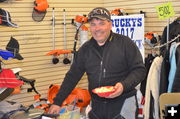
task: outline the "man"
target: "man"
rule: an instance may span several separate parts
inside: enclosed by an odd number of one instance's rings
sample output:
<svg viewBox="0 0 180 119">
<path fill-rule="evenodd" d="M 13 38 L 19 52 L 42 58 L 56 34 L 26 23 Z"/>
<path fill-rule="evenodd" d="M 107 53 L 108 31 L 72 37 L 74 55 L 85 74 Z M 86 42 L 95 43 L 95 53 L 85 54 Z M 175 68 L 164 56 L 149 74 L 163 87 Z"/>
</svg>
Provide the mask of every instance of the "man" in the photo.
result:
<svg viewBox="0 0 180 119">
<path fill-rule="evenodd" d="M 90 25 L 90 31 L 92 35 L 91 39 L 81 46 L 73 63 L 70 69 L 67 73 L 59 91 L 55 99 L 54 100 L 54 104 L 49 108 L 49 113 L 59 113 L 61 104 L 71 92 L 86 71 L 88 78 L 88 88 L 91 95 L 92 109 L 89 113 L 89 119 L 124 119 L 122 118 L 130 119 L 135 119 L 136 105 L 135 95 L 136 93 L 135 87 L 144 79 L 145 75 L 145 68 L 143 62 L 142 57 L 139 50 L 133 41 L 127 37 L 119 34 L 116 34 L 111 31 L 112 25 L 110 14 L 108 10 L 101 7 L 99 7 L 94 9 L 89 13 L 88 17 Z M 114 86 L 115 92 L 106 98 L 100 97 L 91 91 L 96 88 L 102 86 Z"/>
</svg>

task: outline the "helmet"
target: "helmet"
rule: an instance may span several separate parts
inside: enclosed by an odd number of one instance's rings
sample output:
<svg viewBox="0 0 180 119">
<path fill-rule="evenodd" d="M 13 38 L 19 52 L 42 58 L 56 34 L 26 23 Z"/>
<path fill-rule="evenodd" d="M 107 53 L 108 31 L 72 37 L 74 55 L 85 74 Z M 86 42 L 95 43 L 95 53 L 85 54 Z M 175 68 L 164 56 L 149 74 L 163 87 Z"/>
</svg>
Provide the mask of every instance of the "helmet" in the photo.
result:
<svg viewBox="0 0 180 119">
<path fill-rule="evenodd" d="M 48 7 L 48 3 L 47 0 L 36 0 L 35 3 L 36 6 L 33 8 L 36 9 L 38 11 L 44 12 L 44 10 L 45 12 Z"/>
<path fill-rule="evenodd" d="M 76 22 L 81 23 L 86 23 L 88 21 L 88 17 L 87 19 L 86 15 L 77 15 L 75 19 Z"/>
<path fill-rule="evenodd" d="M 47 9 L 49 6 L 47 0 L 35 0 L 34 3 L 35 7 L 33 9 L 32 17 L 34 21 L 35 21 L 39 22 L 43 20 L 46 14 L 47 10 Z"/>
<path fill-rule="evenodd" d="M 149 46 L 153 47 L 157 45 L 160 40 L 160 36 L 156 33 L 158 32 L 149 32 L 145 34 L 145 41 Z"/>
<path fill-rule="evenodd" d="M 116 9 L 112 11 L 111 10 L 111 15 L 114 16 L 120 16 L 127 15 L 127 14 L 123 8 L 118 8 Z"/>
</svg>

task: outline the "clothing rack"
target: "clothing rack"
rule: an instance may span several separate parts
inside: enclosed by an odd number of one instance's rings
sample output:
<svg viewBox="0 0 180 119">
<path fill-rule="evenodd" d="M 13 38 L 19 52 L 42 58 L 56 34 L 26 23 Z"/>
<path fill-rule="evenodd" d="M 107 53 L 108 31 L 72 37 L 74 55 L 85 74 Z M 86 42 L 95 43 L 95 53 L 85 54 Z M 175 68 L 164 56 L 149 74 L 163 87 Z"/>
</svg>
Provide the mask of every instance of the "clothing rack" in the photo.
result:
<svg viewBox="0 0 180 119">
<path fill-rule="evenodd" d="M 159 46 L 157 46 L 146 48 L 147 49 L 158 49 L 162 47 L 166 46 L 171 43 L 178 39 L 179 37 L 180 39 L 180 34 L 177 35 L 179 36 L 177 36 L 171 40 L 166 43 L 163 44 Z"/>
</svg>

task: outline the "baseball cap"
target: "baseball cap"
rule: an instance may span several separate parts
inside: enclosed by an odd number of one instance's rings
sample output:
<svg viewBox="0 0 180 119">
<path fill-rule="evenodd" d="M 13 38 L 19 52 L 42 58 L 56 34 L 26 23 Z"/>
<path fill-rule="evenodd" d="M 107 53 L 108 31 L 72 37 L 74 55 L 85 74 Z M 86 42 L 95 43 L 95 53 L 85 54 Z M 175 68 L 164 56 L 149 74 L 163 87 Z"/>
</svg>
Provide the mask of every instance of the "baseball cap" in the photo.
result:
<svg viewBox="0 0 180 119">
<path fill-rule="evenodd" d="M 6 87 L 9 88 L 14 88 L 18 86 L 23 85 L 23 81 L 17 79 L 16 75 L 15 75 L 11 69 L 2 69 L 1 73 L 0 74 L 0 88 Z"/>
<path fill-rule="evenodd" d="M 6 47 L 6 51 L 7 50 L 13 53 L 15 59 L 21 60 L 25 59 L 20 55 L 19 50 L 19 44 L 17 40 L 14 38 L 12 36 L 9 42 Z"/>
<path fill-rule="evenodd" d="M 101 7 L 96 7 L 98 8 L 94 8 L 88 15 L 88 21 L 90 21 L 94 18 L 98 18 L 98 19 L 111 21 L 111 15 L 109 11 L 105 8 Z"/>
<path fill-rule="evenodd" d="M 35 6 L 33 10 L 32 16 L 33 20 L 39 22 L 43 20 L 46 14 L 47 10 L 47 9 L 49 6 L 47 0 L 37 0 L 34 2 Z"/>
<path fill-rule="evenodd" d="M 4 60 L 8 60 L 10 58 L 14 58 L 14 56 L 12 52 L 0 49 L 0 55 Z"/>
<path fill-rule="evenodd" d="M 11 22 L 11 17 L 9 12 L 1 8 L 0 9 L 0 25 L 3 25 L 13 27 L 18 27 L 18 25 Z"/>
<path fill-rule="evenodd" d="M 23 85 L 24 82 L 17 79 L 16 75 L 15 75 L 11 69 L 2 69 L 2 71 L 0 73 L 0 101 L 4 100 L 4 99 L 10 95 L 11 95 L 14 90 L 14 88 L 18 86 Z"/>
</svg>

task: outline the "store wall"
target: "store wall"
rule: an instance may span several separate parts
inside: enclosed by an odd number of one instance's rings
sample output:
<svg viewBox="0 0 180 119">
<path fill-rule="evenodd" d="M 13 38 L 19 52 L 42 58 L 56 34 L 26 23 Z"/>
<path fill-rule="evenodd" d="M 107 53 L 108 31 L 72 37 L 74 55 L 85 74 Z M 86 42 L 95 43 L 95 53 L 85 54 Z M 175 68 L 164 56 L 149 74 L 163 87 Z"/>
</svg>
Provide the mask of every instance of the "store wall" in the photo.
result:
<svg viewBox="0 0 180 119">
<path fill-rule="evenodd" d="M 141 10 L 142 11 L 145 12 L 145 33 L 150 32 L 156 32 L 161 36 L 165 26 L 169 25 L 167 24 L 172 22 L 178 17 L 180 17 L 180 0 L 112 0 L 104 0 L 104 7 L 108 8 L 111 11 L 117 8 L 123 8 L 127 14 L 128 13 L 129 15 L 134 14 L 139 14 Z M 170 2 L 171 2 L 175 12 L 175 16 L 171 17 L 169 23 L 167 19 L 163 20 L 160 20 L 158 17 L 158 16 L 156 9 L 156 5 L 157 6 Z M 152 50 L 145 42 L 145 51 L 146 57 L 148 53 L 155 52 L 158 54 L 159 49 Z"/>
<path fill-rule="evenodd" d="M 60 62 L 57 64 L 52 64 L 52 56 L 45 56 L 48 52 L 52 51 L 52 36 L 53 38 L 52 29 L 52 8 L 55 7 L 55 17 L 56 21 L 55 30 L 55 49 L 64 49 L 64 45 L 63 20 L 63 9 L 67 10 L 66 11 L 66 29 L 67 49 L 72 50 L 74 41 L 74 37 L 76 30 L 75 26 L 71 25 L 71 19 L 74 19 L 76 15 L 87 14 L 92 8 L 96 7 L 103 6 L 110 10 L 114 10 L 116 8 L 124 8 L 127 13 L 132 14 L 138 14 L 142 10 L 145 14 L 145 33 L 153 31 L 161 35 L 164 28 L 167 24 L 167 20 L 159 20 L 156 13 L 155 6 L 160 5 L 167 2 L 172 2 L 176 15 L 170 19 L 171 23 L 176 17 L 180 16 L 180 0 L 116 0 L 78 0 L 63 0 L 65 1 L 57 0 L 48 0 L 49 6 L 47 10 L 47 14 L 42 22 L 37 22 L 33 21 L 32 16 L 32 12 L 34 5 L 34 1 L 30 0 L 10 0 L 0 4 L 0 8 L 2 8 L 10 12 L 12 22 L 18 24 L 20 28 L 15 28 L 3 26 L 0 26 L 0 49 L 4 49 L 10 38 L 12 36 L 19 41 L 20 47 L 20 53 L 24 58 L 24 60 L 20 61 L 16 59 L 11 59 L 7 61 L 2 59 L 3 63 L 3 68 L 22 68 L 21 75 L 28 79 L 35 79 L 36 81 L 35 85 L 38 91 L 42 96 L 43 98 L 47 98 L 48 87 L 52 84 L 60 84 L 63 80 L 65 74 L 69 68 L 70 64 L 68 65 L 62 63 L 64 55 L 60 55 L 59 58 Z M 27 87 L 23 86 L 23 89 L 20 94 L 16 94 L 8 97 L 10 99 L 17 101 L 26 105 L 33 103 L 33 97 L 35 94 L 34 92 L 30 93 L 27 93 Z M 87 88 L 87 81 L 85 75 L 76 87 Z M 146 54 L 152 51 L 150 50 L 146 50 Z M 71 55 L 68 55 L 68 58 L 71 59 Z"/>
<path fill-rule="evenodd" d="M 35 22 L 32 18 L 32 12 L 34 5 L 34 0 L 10 0 L 0 4 L 0 8 L 2 8 L 10 12 L 12 22 L 18 24 L 19 26 L 18 28 L 14 28 L 5 26 L 0 26 L 0 49 L 5 49 L 6 46 L 11 36 L 18 40 L 20 47 L 20 53 L 24 58 L 24 60 L 11 59 L 6 61 L 6 60 L 1 59 L 3 63 L 3 68 L 21 68 L 22 70 L 20 73 L 20 75 L 28 79 L 35 79 L 36 81 L 35 85 L 38 91 L 42 96 L 42 98 L 46 98 L 47 96 L 48 89 L 51 84 L 60 84 L 63 80 L 65 74 L 69 68 L 70 64 L 63 64 L 64 55 L 59 55 L 59 63 L 55 64 L 52 64 L 52 56 L 46 56 L 47 53 L 53 50 L 52 43 L 53 39 L 52 26 L 52 9 L 54 6 L 55 10 L 55 49 L 64 49 L 64 43 L 63 16 L 63 12 L 64 8 L 66 12 L 66 34 L 67 46 L 66 46 L 68 50 L 72 50 L 73 48 L 75 32 L 76 32 L 76 27 L 71 24 L 71 20 L 75 18 L 77 14 L 80 15 L 87 14 L 92 8 L 104 5 L 102 0 L 75 0 L 77 1 L 71 0 L 48 0 L 49 6 L 47 13 L 43 21 L 39 22 Z M 31 104 L 33 101 L 34 92 L 30 93 L 27 93 L 27 88 L 30 85 L 25 85 L 27 87 L 23 86 L 21 93 L 10 96 L 7 98 L 17 101 L 26 105 Z M 87 88 L 87 82 L 85 75 L 79 83 L 77 87 Z M 72 57 L 70 53 L 67 57 L 71 60 Z M 78 50 L 79 45 L 77 45 Z"/>
</svg>

